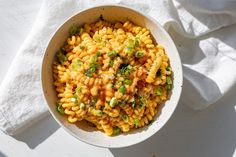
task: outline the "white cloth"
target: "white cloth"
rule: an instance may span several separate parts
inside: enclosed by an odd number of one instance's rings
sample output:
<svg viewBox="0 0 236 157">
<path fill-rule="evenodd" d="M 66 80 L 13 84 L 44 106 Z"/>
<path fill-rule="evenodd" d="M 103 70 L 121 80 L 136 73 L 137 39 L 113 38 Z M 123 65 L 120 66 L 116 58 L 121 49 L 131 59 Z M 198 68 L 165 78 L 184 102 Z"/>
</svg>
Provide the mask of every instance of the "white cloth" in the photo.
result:
<svg viewBox="0 0 236 157">
<path fill-rule="evenodd" d="M 127 5 L 145 13 L 150 15 L 163 25 L 170 34 L 175 42 L 180 54 L 183 63 L 184 77 L 184 87 L 182 97 L 186 104 L 190 106 L 194 109 L 202 109 L 217 101 L 220 98 L 235 84 L 236 76 L 234 69 L 236 65 L 236 25 L 232 25 L 236 22 L 236 2 L 230 1 L 218 1 L 212 0 L 208 1 L 180 0 L 160 0 L 156 1 L 150 0 L 117 0 L 113 1 L 109 0 L 89 0 L 85 1 L 81 0 L 53 0 L 47 1 L 45 0 L 36 19 L 32 30 L 14 59 L 12 64 L 0 87 L 0 129 L 8 134 L 15 134 L 21 131 L 41 118 L 47 113 L 47 108 L 43 99 L 42 91 L 40 85 L 40 72 L 42 57 L 45 51 L 47 45 L 54 32 L 67 18 L 85 8 L 103 4 L 111 3 Z"/>
</svg>

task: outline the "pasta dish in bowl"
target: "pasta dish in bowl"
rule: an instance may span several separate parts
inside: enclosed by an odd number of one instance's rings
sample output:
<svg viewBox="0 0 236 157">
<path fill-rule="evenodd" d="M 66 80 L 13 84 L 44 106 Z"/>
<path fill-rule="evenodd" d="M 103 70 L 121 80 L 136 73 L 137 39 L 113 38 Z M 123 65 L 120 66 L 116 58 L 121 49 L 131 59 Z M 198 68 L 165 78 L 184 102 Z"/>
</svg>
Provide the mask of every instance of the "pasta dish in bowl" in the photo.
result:
<svg viewBox="0 0 236 157">
<path fill-rule="evenodd" d="M 56 120 L 70 133 L 81 140 L 98 146 L 109 147 L 123 147 L 137 143 L 149 137 L 160 129 L 167 121 L 173 112 L 178 102 L 181 91 L 182 83 L 182 72 L 181 65 L 177 51 L 172 41 L 164 30 L 151 19 L 131 9 L 121 6 L 100 6 L 81 12 L 70 19 L 63 25 L 58 30 L 50 42 L 45 55 L 42 70 L 42 83 L 45 97 L 49 106 L 50 111 Z M 116 16 L 115 11 L 126 12 L 125 15 Z M 135 139 L 130 141 L 122 141 L 122 139 Z M 94 12 L 100 13 L 98 17 Z M 87 19 L 84 17 L 92 17 Z"/>
</svg>

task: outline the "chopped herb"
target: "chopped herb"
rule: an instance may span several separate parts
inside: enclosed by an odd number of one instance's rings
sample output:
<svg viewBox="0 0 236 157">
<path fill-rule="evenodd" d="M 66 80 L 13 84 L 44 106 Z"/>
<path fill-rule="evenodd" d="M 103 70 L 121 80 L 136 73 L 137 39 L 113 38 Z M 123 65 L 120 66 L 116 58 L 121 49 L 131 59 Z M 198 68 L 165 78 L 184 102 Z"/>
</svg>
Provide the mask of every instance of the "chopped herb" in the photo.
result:
<svg viewBox="0 0 236 157">
<path fill-rule="evenodd" d="M 117 52 L 115 50 L 111 50 L 113 51 L 108 52 L 108 56 L 112 58 L 117 56 Z"/>
<path fill-rule="evenodd" d="M 89 77 L 92 77 L 93 73 L 97 72 L 96 71 L 100 66 L 97 60 L 98 60 L 98 58 L 101 54 L 98 50 L 97 52 L 93 58 L 92 59 L 90 66 L 90 68 L 85 71 L 85 75 Z"/>
<path fill-rule="evenodd" d="M 97 57 L 101 56 L 101 52 L 99 51 L 97 51 L 95 55 Z"/>
<path fill-rule="evenodd" d="M 127 79 L 126 78 L 124 82 L 126 86 L 127 85 L 130 85 L 131 84 L 131 80 Z"/>
<path fill-rule="evenodd" d="M 83 28 L 73 25 L 69 30 L 69 33 L 71 36 L 77 34 L 82 34 L 83 32 Z"/>
<path fill-rule="evenodd" d="M 142 58 L 144 55 L 145 54 L 141 51 L 137 51 L 135 54 L 135 57 L 138 58 Z"/>
<path fill-rule="evenodd" d="M 92 64 L 90 68 L 91 72 L 93 72 L 93 74 L 96 70 L 96 68 L 94 64 Z"/>
<path fill-rule="evenodd" d="M 124 94 L 126 90 L 125 86 L 123 86 L 125 85 L 121 86 L 118 90 L 120 93 Z"/>
<path fill-rule="evenodd" d="M 133 101 L 132 104 L 133 109 L 136 105 L 136 101 Z"/>
<path fill-rule="evenodd" d="M 141 108 L 144 108 L 145 104 L 145 100 L 143 96 L 139 96 L 140 104 Z"/>
<path fill-rule="evenodd" d="M 172 86 L 171 84 L 166 84 L 166 89 L 169 90 L 173 87 Z"/>
<path fill-rule="evenodd" d="M 157 87 L 155 91 L 155 94 L 159 96 L 162 95 L 162 88 L 161 87 Z"/>
<path fill-rule="evenodd" d="M 115 127 L 114 129 L 113 127 L 113 135 L 117 135 L 120 134 L 121 130 L 119 127 Z"/>
<path fill-rule="evenodd" d="M 166 83 L 170 85 L 172 84 L 172 78 L 168 76 L 167 78 L 166 76 Z"/>
<path fill-rule="evenodd" d="M 82 61 L 81 61 L 78 59 L 72 63 L 72 70 L 75 71 L 80 67 L 81 67 L 82 63 L 83 65 Z"/>
<path fill-rule="evenodd" d="M 75 89 L 76 93 L 80 93 L 82 91 L 82 87 L 78 87 Z"/>
<path fill-rule="evenodd" d="M 56 109 L 58 113 L 63 114 L 64 114 L 64 110 L 61 103 L 57 103 L 56 105 Z"/>
<path fill-rule="evenodd" d="M 171 72 L 172 70 L 170 66 L 166 68 L 166 70 Z"/>
<path fill-rule="evenodd" d="M 103 114 L 104 113 L 100 110 L 94 110 L 94 114 L 97 116 L 102 116 Z"/>
<path fill-rule="evenodd" d="M 109 102 L 110 107 L 114 108 L 115 106 L 116 104 L 117 106 L 118 102 L 116 98 L 114 97 L 113 97 L 110 102 L 110 104 Z"/>
<path fill-rule="evenodd" d="M 66 55 L 63 54 L 62 50 L 59 50 L 56 54 L 56 56 L 59 62 L 62 64 L 67 61 L 67 59 Z"/>
<path fill-rule="evenodd" d="M 91 69 L 90 68 L 86 70 L 85 73 L 86 76 L 91 77 L 93 76 L 93 73 Z"/>
<path fill-rule="evenodd" d="M 113 66 L 114 64 L 114 60 L 110 60 L 109 63 L 110 66 Z"/>
<path fill-rule="evenodd" d="M 139 119 L 135 118 L 133 122 L 133 124 L 137 127 L 139 124 Z"/>
<path fill-rule="evenodd" d="M 130 75 L 130 74 L 132 71 L 133 70 L 131 65 L 127 64 L 122 64 L 120 68 L 119 73 L 123 74 L 121 75 L 126 75 L 126 76 Z"/>
<path fill-rule="evenodd" d="M 121 117 L 123 120 L 123 121 L 127 122 L 128 120 L 128 116 L 126 114 L 122 114 Z"/>
<path fill-rule="evenodd" d="M 95 56 L 92 57 L 89 70 L 91 73 L 97 72 L 96 71 L 100 66 L 98 62 L 98 58 L 101 54 L 100 50 L 99 52 L 98 50 L 95 55 Z"/>
<path fill-rule="evenodd" d="M 100 67 L 100 66 L 98 62 L 93 62 L 95 63 L 91 63 L 90 68 L 92 68 L 94 72 Z"/>
<path fill-rule="evenodd" d="M 133 39 L 129 39 L 127 48 L 127 52 L 129 55 L 133 55 L 133 54 L 135 47 L 137 47 L 139 44 L 139 38 L 136 37 L 133 41 Z"/>
<path fill-rule="evenodd" d="M 84 103 L 80 103 L 80 109 L 84 110 L 86 106 L 85 105 Z"/>
<path fill-rule="evenodd" d="M 86 47 L 81 45 L 80 48 L 82 50 L 86 49 L 84 48 Z"/>
</svg>

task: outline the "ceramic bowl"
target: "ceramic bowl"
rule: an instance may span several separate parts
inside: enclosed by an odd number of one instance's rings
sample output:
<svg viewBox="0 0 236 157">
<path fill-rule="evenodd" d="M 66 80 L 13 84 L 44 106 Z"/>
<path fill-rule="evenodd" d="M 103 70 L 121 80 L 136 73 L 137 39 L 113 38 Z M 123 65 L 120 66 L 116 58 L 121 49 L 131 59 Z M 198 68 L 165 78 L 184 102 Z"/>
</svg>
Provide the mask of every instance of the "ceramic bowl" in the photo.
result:
<svg viewBox="0 0 236 157">
<path fill-rule="evenodd" d="M 110 148 L 124 147 L 136 144 L 150 137 L 159 131 L 167 122 L 173 113 L 178 103 L 181 94 L 182 88 L 182 68 L 180 58 L 177 50 L 174 43 L 171 38 L 162 26 L 156 21 L 150 17 L 139 12 L 135 10 L 124 6 L 116 5 L 103 5 L 84 10 L 75 15 L 70 18 L 59 28 L 51 39 L 44 55 L 42 66 L 41 74 L 43 93 L 50 111 L 55 120 L 70 134 L 80 140 L 93 145 Z M 170 99 L 163 104 L 162 107 L 152 123 L 144 128 L 136 129 L 130 132 L 116 136 L 109 137 L 109 136 L 93 127 L 90 126 L 86 123 L 81 123 L 77 125 L 68 123 L 67 119 L 59 114 L 56 110 L 56 103 L 57 99 L 55 90 L 53 85 L 52 64 L 55 57 L 55 54 L 63 44 L 65 40 L 68 36 L 68 31 L 71 26 L 75 24 L 78 25 L 83 25 L 83 24 L 97 21 L 102 14 L 104 19 L 112 22 L 119 21 L 125 22 L 127 19 L 138 25 L 148 28 L 151 32 L 157 43 L 162 44 L 165 48 L 166 52 L 170 59 L 170 63 L 173 71 L 173 88 L 170 94 Z"/>
</svg>

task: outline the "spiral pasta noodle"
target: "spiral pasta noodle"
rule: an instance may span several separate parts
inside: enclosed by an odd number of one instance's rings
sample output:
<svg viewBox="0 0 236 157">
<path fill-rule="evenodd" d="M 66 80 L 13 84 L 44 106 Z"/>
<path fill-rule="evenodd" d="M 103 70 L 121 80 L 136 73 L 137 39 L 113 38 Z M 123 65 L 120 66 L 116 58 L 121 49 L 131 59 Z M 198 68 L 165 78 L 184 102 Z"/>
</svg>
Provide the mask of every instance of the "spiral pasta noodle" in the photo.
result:
<svg viewBox="0 0 236 157">
<path fill-rule="evenodd" d="M 52 65 L 53 69 L 54 86 L 57 93 L 58 100 L 56 108 L 59 113 L 65 115 L 70 123 L 74 123 L 85 120 L 94 124 L 99 130 L 103 130 L 108 136 L 116 135 L 122 132 L 128 132 L 136 128 L 144 127 L 154 120 L 155 116 L 159 109 L 160 104 L 164 103 L 168 98 L 168 94 L 172 87 L 173 82 L 172 77 L 172 72 L 168 57 L 163 46 L 155 43 L 148 29 L 136 25 L 130 21 L 112 23 L 104 20 L 100 20 L 90 24 L 86 24 L 82 27 L 72 26 L 69 32 L 70 36 L 67 39 L 65 44 L 56 54 L 55 60 Z"/>
</svg>

